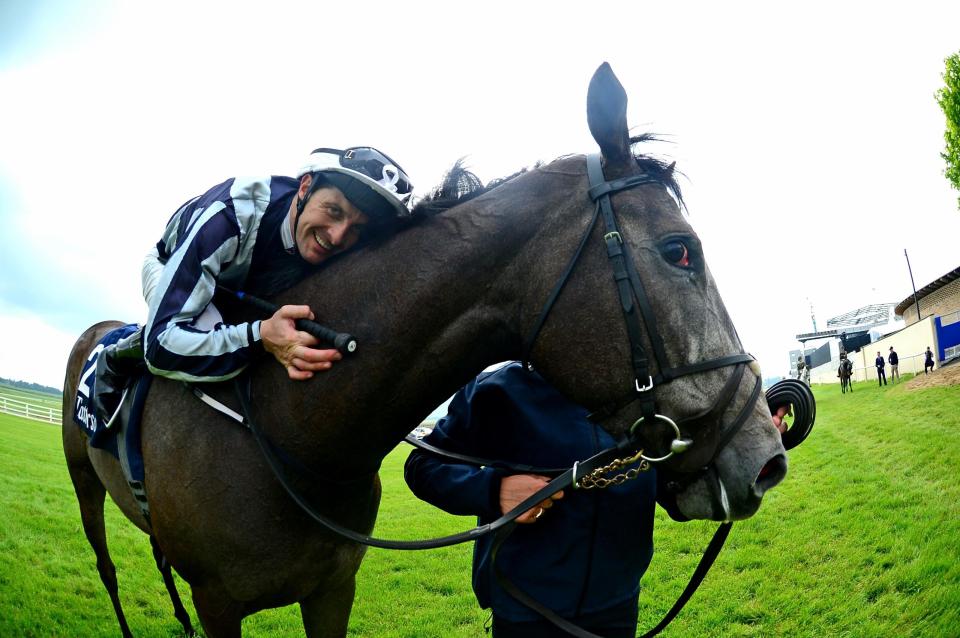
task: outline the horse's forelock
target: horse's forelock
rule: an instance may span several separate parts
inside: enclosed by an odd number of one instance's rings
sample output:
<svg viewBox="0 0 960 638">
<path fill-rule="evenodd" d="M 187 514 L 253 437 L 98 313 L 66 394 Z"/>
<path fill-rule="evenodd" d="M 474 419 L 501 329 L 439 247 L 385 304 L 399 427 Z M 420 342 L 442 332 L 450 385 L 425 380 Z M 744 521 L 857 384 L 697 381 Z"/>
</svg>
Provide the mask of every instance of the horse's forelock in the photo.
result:
<svg viewBox="0 0 960 638">
<path fill-rule="evenodd" d="M 686 207 L 679 184 L 676 177 L 680 173 L 675 168 L 675 162 L 669 162 L 656 157 L 642 154 L 637 151 L 636 147 L 642 143 L 664 141 L 658 135 L 650 133 L 644 133 L 630 138 L 631 147 L 636 161 L 641 170 L 655 178 L 659 182 L 672 194 L 681 210 L 685 211 Z"/>
</svg>

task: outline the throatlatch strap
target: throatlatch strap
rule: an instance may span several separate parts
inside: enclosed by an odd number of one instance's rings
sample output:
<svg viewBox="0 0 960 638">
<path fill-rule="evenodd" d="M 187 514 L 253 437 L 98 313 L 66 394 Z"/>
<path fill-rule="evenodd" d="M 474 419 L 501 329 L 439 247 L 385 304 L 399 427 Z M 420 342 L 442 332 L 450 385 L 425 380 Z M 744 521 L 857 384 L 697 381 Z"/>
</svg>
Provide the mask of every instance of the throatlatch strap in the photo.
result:
<svg viewBox="0 0 960 638">
<path fill-rule="evenodd" d="M 566 284 L 596 224 L 599 212 L 599 205 L 595 210 L 590 222 L 582 237 L 576 250 L 555 286 L 543 308 L 534 326 L 524 344 L 521 361 L 523 368 L 528 369 L 531 352 L 535 341 L 556 301 Z"/>
</svg>

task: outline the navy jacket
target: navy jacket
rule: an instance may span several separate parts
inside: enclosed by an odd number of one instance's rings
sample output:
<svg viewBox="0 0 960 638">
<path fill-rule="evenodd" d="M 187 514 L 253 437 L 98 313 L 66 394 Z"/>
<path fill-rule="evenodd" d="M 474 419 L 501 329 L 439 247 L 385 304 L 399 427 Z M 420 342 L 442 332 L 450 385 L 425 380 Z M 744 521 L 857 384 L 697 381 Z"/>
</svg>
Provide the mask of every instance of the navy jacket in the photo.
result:
<svg viewBox="0 0 960 638">
<path fill-rule="evenodd" d="M 633 480 L 602 490 L 564 490 L 565 494 L 537 523 L 518 526 L 500 549 L 496 563 L 511 581 L 543 604 L 565 617 L 604 611 L 638 597 L 639 582 L 653 555 L 652 535 L 656 493 L 654 469 Z M 493 372 L 480 375 L 455 395 L 445 416 L 425 440 L 448 451 L 543 467 L 571 467 L 574 461 L 585 459 L 615 443 L 610 435 L 586 419 L 587 411 L 563 397 L 539 376 L 514 363 Z M 449 462 L 421 450 L 413 450 L 406 463 L 405 478 L 412 491 L 422 499 L 455 515 L 477 515 L 481 524 L 499 518 L 499 484 L 504 471 Z M 508 595 L 497 583 L 491 569 L 491 534 L 475 542 L 472 587 L 481 606 L 510 621 L 536 620 L 539 616 Z"/>
<path fill-rule="evenodd" d="M 885 367 L 885 362 L 882 356 L 878 356 L 875 360 L 875 365 L 878 369 L 879 370 L 883 370 Z"/>
</svg>

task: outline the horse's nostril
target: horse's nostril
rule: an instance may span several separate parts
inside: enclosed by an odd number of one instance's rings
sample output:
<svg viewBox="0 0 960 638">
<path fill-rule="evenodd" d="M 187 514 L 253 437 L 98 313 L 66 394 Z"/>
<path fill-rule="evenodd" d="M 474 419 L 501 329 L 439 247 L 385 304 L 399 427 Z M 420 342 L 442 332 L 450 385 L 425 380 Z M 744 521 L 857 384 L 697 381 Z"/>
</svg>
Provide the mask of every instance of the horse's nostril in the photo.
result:
<svg viewBox="0 0 960 638">
<path fill-rule="evenodd" d="M 758 497 L 762 496 L 765 492 L 778 484 L 785 477 L 787 469 L 786 457 L 782 454 L 778 454 L 768 461 L 760 471 L 754 485 L 754 492 Z"/>
</svg>

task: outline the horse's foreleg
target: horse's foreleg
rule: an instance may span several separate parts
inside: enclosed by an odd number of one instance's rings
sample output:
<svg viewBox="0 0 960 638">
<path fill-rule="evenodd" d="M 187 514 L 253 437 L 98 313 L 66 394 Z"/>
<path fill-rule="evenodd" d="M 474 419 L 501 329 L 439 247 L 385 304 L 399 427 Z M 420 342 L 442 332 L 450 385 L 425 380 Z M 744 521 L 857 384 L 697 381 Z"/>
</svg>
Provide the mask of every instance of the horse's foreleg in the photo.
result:
<svg viewBox="0 0 960 638">
<path fill-rule="evenodd" d="M 347 581 L 330 590 L 316 592 L 300 602 L 302 619 L 307 638 L 344 638 L 347 634 L 347 628 L 355 593 L 355 577 L 351 576 Z"/>
<path fill-rule="evenodd" d="M 98 572 L 102 582 L 109 595 L 124 638 L 131 638 L 131 633 L 123 612 L 118 593 L 118 584 L 115 567 L 110 557 L 107 544 L 104 521 L 104 505 L 106 491 L 89 462 L 85 459 L 81 462 L 70 459 L 68 454 L 68 468 L 75 490 L 80 508 L 82 524 L 86 536 L 96 555 Z"/>
<path fill-rule="evenodd" d="M 184 607 L 181 600 L 173 578 L 171 568 L 164 556 L 155 537 L 151 535 L 150 539 L 154 557 L 157 567 L 161 574 L 174 608 L 174 613 L 175 617 L 181 624 L 187 636 L 195 636 L 196 633 L 193 627 L 188 613 Z"/>
</svg>

